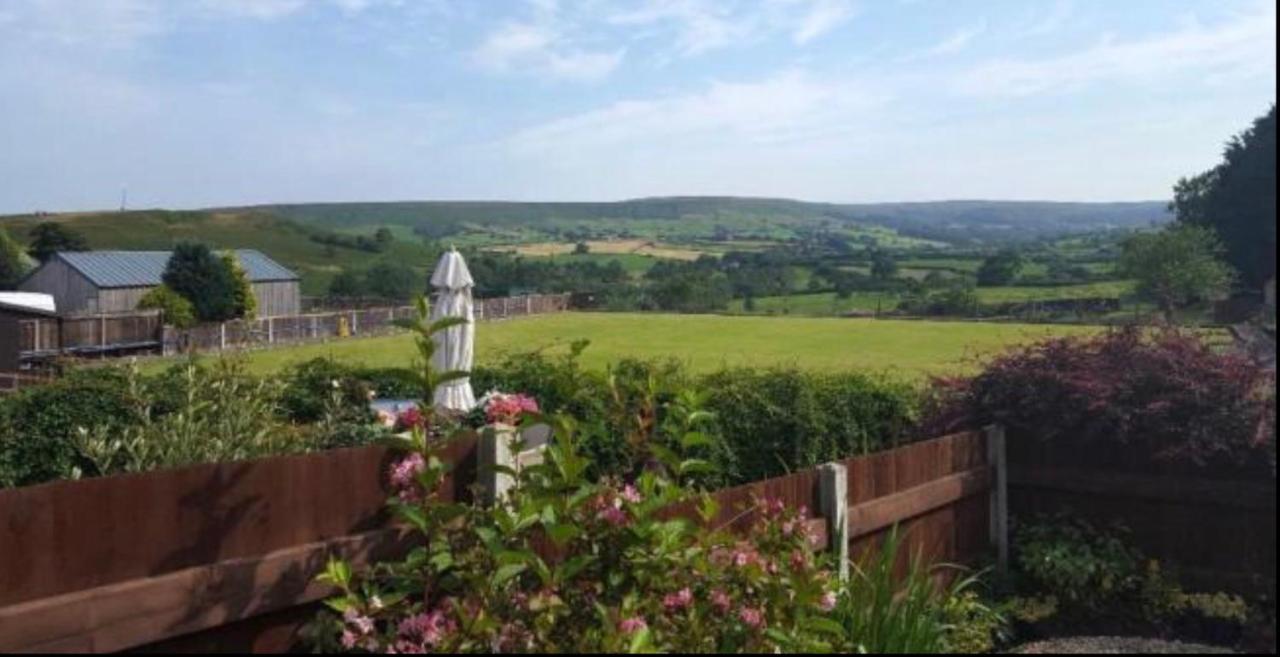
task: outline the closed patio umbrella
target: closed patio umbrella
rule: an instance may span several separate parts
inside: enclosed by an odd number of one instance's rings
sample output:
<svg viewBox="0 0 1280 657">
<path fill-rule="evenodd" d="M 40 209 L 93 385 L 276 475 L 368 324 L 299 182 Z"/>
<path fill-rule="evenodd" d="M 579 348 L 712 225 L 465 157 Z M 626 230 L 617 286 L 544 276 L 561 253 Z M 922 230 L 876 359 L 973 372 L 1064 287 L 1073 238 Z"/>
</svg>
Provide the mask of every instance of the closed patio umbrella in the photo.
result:
<svg viewBox="0 0 1280 657">
<path fill-rule="evenodd" d="M 431 363 L 437 371 L 470 371 L 473 362 L 474 324 L 472 294 L 473 280 L 462 255 L 452 248 L 440 258 L 430 280 L 431 285 L 436 291 L 430 319 L 434 321 L 447 317 L 460 317 L 466 319 L 468 323 L 452 327 L 435 335 L 436 349 Z M 470 410 L 477 404 L 468 378 L 448 382 L 436 388 L 433 402 L 437 408 L 466 412 Z"/>
</svg>

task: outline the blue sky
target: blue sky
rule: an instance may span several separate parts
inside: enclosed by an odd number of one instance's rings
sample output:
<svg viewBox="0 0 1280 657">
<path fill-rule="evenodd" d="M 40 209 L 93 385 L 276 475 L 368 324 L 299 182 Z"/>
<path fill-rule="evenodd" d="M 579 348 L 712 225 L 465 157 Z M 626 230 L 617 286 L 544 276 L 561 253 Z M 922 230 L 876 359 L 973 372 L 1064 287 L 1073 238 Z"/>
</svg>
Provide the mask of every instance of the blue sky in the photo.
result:
<svg viewBox="0 0 1280 657">
<path fill-rule="evenodd" d="M 731 194 L 848 202 L 969 198 L 1081 200 L 1165 199 L 1175 178 L 1212 166 L 1226 140 L 1276 100 L 1276 3 L 1253 0 L 1046 0 L 1042 2 L 941 0 L 194 0 L 0 0 L 0 212 L 112 208 L 126 186 L 133 207 L 191 207 L 262 202 L 433 199 L 602 200 L 669 194 Z"/>
</svg>

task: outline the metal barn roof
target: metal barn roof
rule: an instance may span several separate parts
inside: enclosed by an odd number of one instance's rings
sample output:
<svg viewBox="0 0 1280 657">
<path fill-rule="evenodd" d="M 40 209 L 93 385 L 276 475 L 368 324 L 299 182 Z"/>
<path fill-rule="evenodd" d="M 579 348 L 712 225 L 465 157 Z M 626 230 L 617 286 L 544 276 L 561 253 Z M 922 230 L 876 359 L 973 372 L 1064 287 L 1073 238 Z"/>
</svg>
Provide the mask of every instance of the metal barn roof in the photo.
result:
<svg viewBox="0 0 1280 657">
<path fill-rule="evenodd" d="M 162 284 L 162 276 L 171 255 L 170 251 L 87 251 L 83 252 L 58 252 L 57 256 L 100 288 L 156 286 Z M 286 281 L 298 279 L 298 275 L 256 250 L 245 249 L 234 251 L 251 282 Z"/>
</svg>

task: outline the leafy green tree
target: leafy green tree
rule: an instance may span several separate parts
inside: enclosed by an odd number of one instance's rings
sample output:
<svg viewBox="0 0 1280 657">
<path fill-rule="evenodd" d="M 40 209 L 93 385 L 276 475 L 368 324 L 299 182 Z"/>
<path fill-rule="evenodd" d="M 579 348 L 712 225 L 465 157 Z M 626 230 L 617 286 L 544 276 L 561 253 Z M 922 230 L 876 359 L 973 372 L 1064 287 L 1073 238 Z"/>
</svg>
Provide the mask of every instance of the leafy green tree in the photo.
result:
<svg viewBox="0 0 1280 657">
<path fill-rule="evenodd" d="M 386 227 L 379 227 L 375 233 L 374 238 L 377 243 L 384 246 L 394 240 L 394 236 L 391 230 Z"/>
<path fill-rule="evenodd" d="M 585 242 L 579 242 L 575 245 L 573 253 L 576 255 L 585 255 L 590 253 L 590 249 L 589 245 Z"/>
<path fill-rule="evenodd" d="M 165 323 L 176 328 L 187 328 L 195 323 L 195 311 L 191 302 L 167 286 L 161 285 L 150 290 L 139 300 L 138 308 L 145 309 L 157 309 L 162 311 Z"/>
<path fill-rule="evenodd" d="M 197 318 L 202 321 L 223 321 L 234 319 L 237 311 L 236 286 L 233 274 L 223 261 L 204 244 L 185 242 L 176 245 L 162 277 L 164 284 L 191 302 Z"/>
<path fill-rule="evenodd" d="M 1179 180 L 1174 189 L 1175 197 L 1171 207 L 1180 222 L 1213 228 L 1222 240 L 1229 263 L 1239 271 L 1243 282 L 1258 288 L 1276 273 L 1277 180 L 1276 131 L 1276 112 L 1274 104 L 1265 115 L 1257 118 L 1249 128 L 1229 141 L 1224 150 L 1223 161 L 1212 169 L 1197 176 Z"/>
<path fill-rule="evenodd" d="M 229 271 L 234 284 L 233 293 L 235 304 L 235 316 L 241 318 L 249 320 L 253 319 L 256 315 L 257 300 L 250 280 L 247 273 L 241 265 L 237 256 L 230 251 L 221 255 L 223 263 Z"/>
<path fill-rule="evenodd" d="M 1022 257 L 1017 251 L 1010 249 L 1005 249 L 985 259 L 977 271 L 977 281 L 980 286 L 1007 286 L 1014 282 L 1024 267 L 1024 261 Z"/>
<path fill-rule="evenodd" d="M 899 270 L 896 260 L 888 253 L 881 251 L 876 251 L 873 255 L 870 270 L 872 278 L 881 281 L 886 281 L 896 276 Z"/>
<path fill-rule="evenodd" d="M 369 294 L 381 298 L 391 300 L 408 300 L 421 294 L 425 288 L 425 283 L 413 269 L 407 265 L 395 262 L 382 261 L 376 264 L 365 273 L 365 287 Z"/>
<path fill-rule="evenodd" d="M 12 287 L 24 276 L 28 269 L 26 260 L 21 248 L 8 234 L 3 227 L 0 227 L 0 289 L 7 289 Z"/>
<path fill-rule="evenodd" d="M 1172 225 L 1158 232 L 1134 235 L 1124 243 L 1118 269 L 1125 275 L 1137 279 L 1139 295 L 1157 304 L 1169 324 L 1175 320 L 1175 311 L 1200 301 L 1219 298 L 1229 291 L 1233 276 L 1229 267 L 1220 258 L 1225 249 L 1212 230 L 1205 227 L 1182 223 Z"/>
<path fill-rule="evenodd" d="M 55 253 L 61 251 L 86 251 L 90 250 L 88 243 L 84 236 L 67 228 L 61 224 L 52 222 L 42 222 L 31 229 L 29 235 L 30 243 L 27 251 L 31 256 L 41 262 L 45 262 Z"/>
<path fill-rule="evenodd" d="M 364 296 L 368 293 L 364 278 L 355 270 L 344 269 L 331 280 L 328 291 L 329 295 L 333 297 L 343 297 L 352 298 Z"/>
</svg>

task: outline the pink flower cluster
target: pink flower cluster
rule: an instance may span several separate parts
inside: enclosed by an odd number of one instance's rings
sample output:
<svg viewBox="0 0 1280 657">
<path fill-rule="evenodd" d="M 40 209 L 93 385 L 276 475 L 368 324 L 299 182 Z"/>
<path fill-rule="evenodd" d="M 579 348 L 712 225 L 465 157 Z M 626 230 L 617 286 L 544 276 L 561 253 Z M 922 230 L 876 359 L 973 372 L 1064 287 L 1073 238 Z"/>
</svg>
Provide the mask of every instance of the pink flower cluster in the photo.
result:
<svg viewBox="0 0 1280 657">
<path fill-rule="evenodd" d="M 431 652 L 442 643 L 446 637 L 457 629 L 455 622 L 446 616 L 444 612 L 438 609 L 433 611 L 420 613 L 402 620 L 397 629 L 397 640 L 389 651 L 396 654 L 421 654 Z"/>
<path fill-rule="evenodd" d="M 620 527 L 625 525 L 631 520 L 623 504 L 638 504 L 643 501 L 643 496 L 633 485 L 627 484 L 621 491 L 611 488 L 607 489 L 595 498 L 592 503 L 595 513 L 596 519 L 615 527 Z"/>
<path fill-rule="evenodd" d="M 619 624 L 619 631 L 625 634 L 633 634 L 649 627 L 643 617 L 636 616 L 623 619 Z"/>
<path fill-rule="evenodd" d="M 663 603 L 664 608 L 669 612 L 674 612 L 686 609 L 693 603 L 693 595 L 691 589 L 686 587 L 677 592 L 664 596 Z"/>
<path fill-rule="evenodd" d="M 485 406 L 486 419 L 491 424 L 498 424 L 515 425 L 525 413 L 539 413 L 539 407 L 536 401 L 531 397 L 521 394 L 492 393 L 488 397 Z"/>
<path fill-rule="evenodd" d="M 425 427 L 425 415 L 415 406 L 406 409 L 402 411 L 397 415 L 395 425 L 397 431 L 407 431 L 412 429 Z"/>
<path fill-rule="evenodd" d="M 402 501 L 411 502 L 421 499 L 422 492 L 418 483 L 418 476 L 426 469 L 426 462 L 420 453 L 415 452 L 398 461 L 391 466 L 389 473 L 389 481 L 393 490 Z"/>
<path fill-rule="evenodd" d="M 343 631 L 340 639 L 343 647 L 349 650 L 359 647 L 371 651 L 377 649 L 377 640 L 373 635 L 375 628 L 374 621 L 354 608 L 348 608 L 343 615 Z"/>
</svg>

